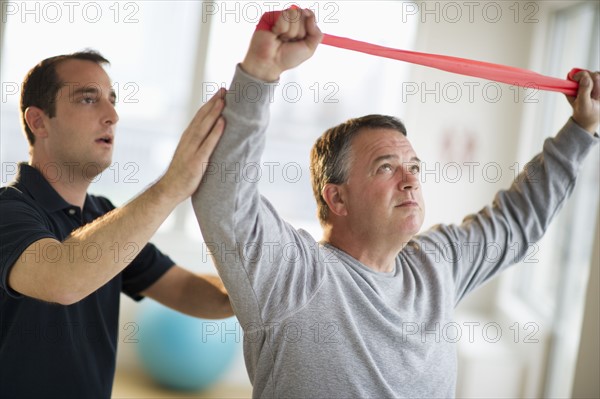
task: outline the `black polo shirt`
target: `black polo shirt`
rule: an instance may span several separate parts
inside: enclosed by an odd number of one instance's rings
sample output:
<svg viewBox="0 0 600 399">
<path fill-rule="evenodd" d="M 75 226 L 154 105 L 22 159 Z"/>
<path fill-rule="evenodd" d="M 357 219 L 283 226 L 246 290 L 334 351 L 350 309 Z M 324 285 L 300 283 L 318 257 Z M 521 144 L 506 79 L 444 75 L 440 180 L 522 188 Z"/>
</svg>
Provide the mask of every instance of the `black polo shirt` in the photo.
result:
<svg viewBox="0 0 600 399">
<path fill-rule="evenodd" d="M 20 164 L 16 180 L 6 187 L 0 188 L 0 398 L 110 398 L 115 368 L 120 292 L 124 293 L 136 300 L 142 299 L 139 293 L 148 287 L 167 271 L 175 263 L 151 244 L 146 245 L 125 270 L 95 292 L 79 302 L 68 306 L 48 303 L 21 295 L 8 287 L 8 274 L 11 267 L 26 248 L 36 241 L 47 237 L 62 241 L 74 230 L 115 208 L 106 198 L 87 195 L 83 209 L 70 205 L 59 195 L 36 169 L 26 164 Z M 56 256 L 55 247 L 33 251 L 25 256 L 45 256 L 46 261 Z M 118 256 L 127 256 L 133 249 L 122 243 L 110 249 Z M 97 248 L 90 247 L 86 254 L 92 259 L 97 255 Z"/>
</svg>

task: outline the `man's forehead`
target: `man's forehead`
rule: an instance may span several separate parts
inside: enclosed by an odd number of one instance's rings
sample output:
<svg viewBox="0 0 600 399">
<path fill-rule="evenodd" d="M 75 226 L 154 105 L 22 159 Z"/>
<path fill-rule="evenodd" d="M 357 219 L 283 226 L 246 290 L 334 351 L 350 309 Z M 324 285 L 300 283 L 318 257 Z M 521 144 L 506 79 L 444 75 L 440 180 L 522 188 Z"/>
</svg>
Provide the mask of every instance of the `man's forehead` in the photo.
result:
<svg viewBox="0 0 600 399">
<path fill-rule="evenodd" d="M 102 66 L 93 61 L 73 59 L 69 59 L 61 62 L 56 67 L 56 72 L 60 81 L 66 86 L 76 87 L 87 86 L 95 87 L 104 89 L 108 89 L 112 86 L 110 78 Z"/>
<path fill-rule="evenodd" d="M 407 137 L 401 132 L 397 130 L 389 128 L 362 128 L 352 142 L 354 150 L 371 152 L 376 151 L 380 148 L 400 147 L 408 151 L 414 152 L 411 144 Z"/>
</svg>

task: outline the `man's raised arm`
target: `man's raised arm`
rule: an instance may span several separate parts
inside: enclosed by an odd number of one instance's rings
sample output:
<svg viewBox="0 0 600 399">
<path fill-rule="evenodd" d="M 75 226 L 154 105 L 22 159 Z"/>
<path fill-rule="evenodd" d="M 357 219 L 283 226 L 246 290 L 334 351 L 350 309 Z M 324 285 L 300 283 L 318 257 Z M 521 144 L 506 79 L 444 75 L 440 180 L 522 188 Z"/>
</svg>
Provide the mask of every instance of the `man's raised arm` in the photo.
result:
<svg viewBox="0 0 600 399">
<path fill-rule="evenodd" d="M 572 116 L 556 136 L 545 140 L 542 152 L 534 157 L 513 183 L 509 190 L 502 190 L 496 195 L 493 205 L 467 217 L 460 226 L 436 227 L 421 237 L 424 246 L 437 247 L 449 237 L 457 252 L 447 257 L 458 260 L 454 265 L 457 301 L 463 298 L 465 294 L 511 265 L 521 260 L 533 244 L 540 240 L 554 218 L 574 189 L 579 169 L 584 159 L 598 139 L 594 134 L 600 121 L 600 72 L 581 71 L 573 78 L 580 83 L 577 97 L 567 97 L 573 109 Z"/>
<path fill-rule="evenodd" d="M 281 247 L 288 242 L 299 243 L 299 233 L 282 221 L 270 204 L 259 195 L 257 183 L 248 181 L 242 172 L 247 165 L 259 165 L 265 141 L 264 132 L 268 124 L 269 114 L 269 96 L 282 72 L 297 66 L 312 56 L 321 39 L 321 33 L 316 25 L 314 14 L 308 10 L 290 9 L 282 12 L 271 30 L 259 30 L 254 33 L 245 59 L 237 68 L 231 85 L 227 92 L 223 114 L 226 124 L 224 134 L 211 158 L 204 178 L 197 193 L 192 196 L 192 201 L 205 241 L 205 248 L 210 251 L 238 316 L 243 323 L 254 321 L 258 311 L 264 311 L 269 294 L 263 288 L 269 286 L 271 291 L 285 290 L 285 284 L 274 284 L 286 267 L 280 256 Z M 289 266 L 290 273 L 303 273 L 300 267 Z M 301 293 L 296 298 L 304 297 Z"/>
</svg>

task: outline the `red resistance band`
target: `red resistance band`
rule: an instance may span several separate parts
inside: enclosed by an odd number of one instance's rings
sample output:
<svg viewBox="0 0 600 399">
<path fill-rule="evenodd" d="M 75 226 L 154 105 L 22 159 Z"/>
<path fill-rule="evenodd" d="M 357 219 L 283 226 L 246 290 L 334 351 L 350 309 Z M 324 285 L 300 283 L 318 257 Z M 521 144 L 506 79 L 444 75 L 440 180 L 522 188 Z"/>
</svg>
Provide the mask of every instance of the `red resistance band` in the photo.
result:
<svg viewBox="0 0 600 399">
<path fill-rule="evenodd" d="M 578 83 L 572 80 L 574 75 L 583 69 L 573 68 L 568 75 L 569 80 L 546 76 L 529 70 L 491 63 L 449 56 L 416 52 L 396 49 L 327 34 L 323 34 L 322 44 L 340 48 L 417 64 L 459 74 L 496 81 L 528 88 L 533 88 L 541 90 L 560 92 L 570 96 L 577 96 Z M 264 13 L 255 30 L 271 30 L 279 17 L 281 10 Z"/>
</svg>

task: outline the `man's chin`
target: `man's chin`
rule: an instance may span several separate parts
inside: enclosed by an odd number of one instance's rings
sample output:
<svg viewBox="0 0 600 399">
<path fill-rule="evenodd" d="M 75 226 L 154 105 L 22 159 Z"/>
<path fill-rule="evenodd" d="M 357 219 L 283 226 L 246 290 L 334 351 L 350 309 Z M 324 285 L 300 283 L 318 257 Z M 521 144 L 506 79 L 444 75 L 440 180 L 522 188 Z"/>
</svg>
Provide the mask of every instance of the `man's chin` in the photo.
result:
<svg viewBox="0 0 600 399">
<path fill-rule="evenodd" d="M 400 227 L 400 232 L 402 236 L 411 238 L 419 233 L 421 229 L 423 222 L 423 217 L 412 217 L 407 220 L 404 220 Z"/>
</svg>

